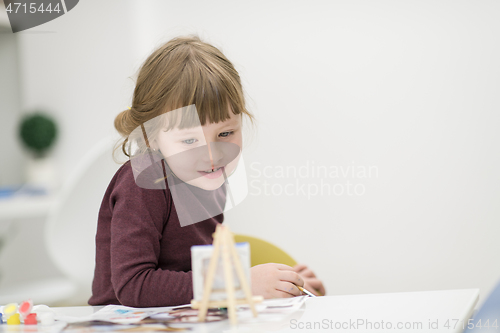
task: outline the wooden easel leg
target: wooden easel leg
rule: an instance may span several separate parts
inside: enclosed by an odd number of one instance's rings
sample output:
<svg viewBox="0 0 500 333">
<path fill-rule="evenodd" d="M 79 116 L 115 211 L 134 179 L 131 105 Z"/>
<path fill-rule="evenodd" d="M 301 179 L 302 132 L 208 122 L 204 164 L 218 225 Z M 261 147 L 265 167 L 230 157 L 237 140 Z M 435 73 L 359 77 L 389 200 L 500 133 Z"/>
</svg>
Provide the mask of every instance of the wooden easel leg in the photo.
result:
<svg viewBox="0 0 500 333">
<path fill-rule="evenodd" d="M 229 230 L 224 227 L 222 237 L 223 237 L 222 244 L 222 254 L 224 271 L 226 290 L 227 299 L 228 305 L 228 314 L 230 321 L 232 325 L 237 325 L 236 308 L 236 298 L 234 284 L 234 280 L 230 255 L 230 251 L 231 245 L 229 241 Z"/>
<path fill-rule="evenodd" d="M 216 270 L 219 261 L 220 245 L 222 238 L 221 230 L 219 225 L 218 225 L 214 234 L 213 252 L 211 257 L 207 274 L 203 294 L 203 298 L 199 310 L 198 317 L 198 321 L 205 321 L 208 308 L 209 301 L 211 293 Z"/>
<path fill-rule="evenodd" d="M 227 235 L 228 239 L 227 243 L 228 243 L 235 268 L 241 285 L 245 295 L 245 297 L 253 313 L 254 317 L 257 317 L 257 313 L 250 288 L 245 276 L 239 256 L 237 252 L 234 240 L 234 235 L 229 232 Z"/>
</svg>

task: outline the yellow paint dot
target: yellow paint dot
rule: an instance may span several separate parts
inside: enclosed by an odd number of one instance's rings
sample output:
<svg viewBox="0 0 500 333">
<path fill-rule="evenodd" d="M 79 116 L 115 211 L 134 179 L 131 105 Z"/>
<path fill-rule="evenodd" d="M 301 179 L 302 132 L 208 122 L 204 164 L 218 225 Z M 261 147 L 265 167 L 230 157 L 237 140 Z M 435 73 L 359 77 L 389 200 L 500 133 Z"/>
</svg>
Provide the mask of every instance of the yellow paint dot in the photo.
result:
<svg viewBox="0 0 500 333">
<path fill-rule="evenodd" d="M 20 317 L 18 313 L 16 313 L 12 315 L 7 319 L 7 324 L 10 325 L 20 325 Z"/>
</svg>

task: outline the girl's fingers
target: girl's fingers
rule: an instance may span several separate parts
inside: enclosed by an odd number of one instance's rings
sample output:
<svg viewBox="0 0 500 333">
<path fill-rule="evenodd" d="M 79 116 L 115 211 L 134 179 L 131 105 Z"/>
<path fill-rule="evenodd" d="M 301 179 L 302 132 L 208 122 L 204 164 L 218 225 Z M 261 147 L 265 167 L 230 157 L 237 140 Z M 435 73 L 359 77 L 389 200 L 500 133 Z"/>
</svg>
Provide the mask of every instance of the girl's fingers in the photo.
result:
<svg viewBox="0 0 500 333">
<path fill-rule="evenodd" d="M 308 278 L 310 279 L 306 279 L 305 285 L 310 285 L 313 289 L 318 291 L 323 295 L 327 294 L 323 285 L 322 281 L 316 278 Z"/>
<path fill-rule="evenodd" d="M 303 286 L 305 281 L 301 277 L 298 273 L 291 271 L 287 271 L 283 270 L 279 272 L 278 279 L 282 281 L 288 282 L 302 287 Z"/>
<path fill-rule="evenodd" d="M 275 263 L 277 264 L 273 264 L 275 265 L 277 269 L 282 270 L 289 271 L 293 271 L 293 268 L 292 267 L 287 265 L 281 264 Z"/>
<path fill-rule="evenodd" d="M 306 269 L 302 271 L 301 270 L 300 275 L 303 276 L 305 278 L 314 278 L 316 277 L 313 271 L 309 269 Z"/>
<path fill-rule="evenodd" d="M 282 292 L 289 294 L 290 295 L 286 297 L 299 296 L 303 293 L 297 288 L 297 286 L 295 284 L 283 281 L 279 281 L 276 285 L 275 289 Z"/>
<path fill-rule="evenodd" d="M 304 288 L 308 290 L 310 292 L 317 296 L 319 296 L 318 291 L 311 285 L 307 282 L 306 281 Z"/>
<path fill-rule="evenodd" d="M 289 298 L 294 297 L 294 296 L 288 293 L 284 292 L 280 290 L 275 290 L 273 294 L 272 293 L 272 298 Z"/>
<path fill-rule="evenodd" d="M 307 267 L 305 264 L 298 264 L 294 266 L 293 269 L 295 272 L 299 273 L 304 270 L 308 268 Z"/>
<path fill-rule="evenodd" d="M 313 271 L 309 269 L 306 265 L 302 264 L 298 264 L 293 267 L 287 265 L 281 264 L 275 264 L 275 266 L 278 270 L 278 278 L 281 282 L 293 284 L 292 291 L 288 290 L 291 288 L 289 285 L 287 290 L 286 287 L 282 287 L 281 292 L 287 293 L 296 292 L 292 294 L 297 296 L 303 294 L 296 287 L 297 285 L 303 287 L 307 284 L 310 288 L 304 287 L 315 294 L 321 293 L 323 296 L 325 293 L 325 289 L 321 281 L 322 280 L 317 279 Z M 282 284 L 279 285 L 283 286 Z"/>
</svg>

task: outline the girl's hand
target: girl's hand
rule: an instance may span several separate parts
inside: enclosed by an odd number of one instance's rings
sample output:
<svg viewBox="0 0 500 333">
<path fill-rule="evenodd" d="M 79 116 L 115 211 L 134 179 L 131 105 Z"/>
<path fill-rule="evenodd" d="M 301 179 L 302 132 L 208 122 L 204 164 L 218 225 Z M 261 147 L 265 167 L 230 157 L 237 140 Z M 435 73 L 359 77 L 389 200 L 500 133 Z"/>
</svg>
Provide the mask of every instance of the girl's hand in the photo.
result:
<svg viewBox="0 0 500 333">
<path fill-rule="evenodd" d="M 293 268 L 283 264 L 269 263 L 255 266 L 250 269 L 251 273 L 252 295 L 262 295 L 265 299 L 274 298 L 281 298 L 299 296 L 303 293 L 296 287 L 298 286 L 304 287 L 304 280 L 298 273 L 294 272 Z"/>
<path fill-rule="evenodd" d="M 306 289 L 317 296 L 326 294 L 326 291 L 324 287 L 322 282 L 316 277 L 313 271 L 309 269 L 306 265 L 302 264 L 298 264 L 293 267 L 293 271 L 298 273 L 302 278 L 305 282 L 304 287 Z"/>
</svg>

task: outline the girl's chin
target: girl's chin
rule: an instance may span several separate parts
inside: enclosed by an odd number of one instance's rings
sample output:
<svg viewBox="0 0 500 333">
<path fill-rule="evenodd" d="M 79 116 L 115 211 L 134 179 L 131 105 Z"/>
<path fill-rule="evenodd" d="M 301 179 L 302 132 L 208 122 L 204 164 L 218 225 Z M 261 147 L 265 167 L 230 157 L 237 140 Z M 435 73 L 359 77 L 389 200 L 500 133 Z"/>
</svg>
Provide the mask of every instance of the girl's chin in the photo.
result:
<svg viewBox="0 0 500 333">
<path fill-rule="evenodd" d="M 219 188 L 224 184 L 224 180 L 223 178 L 217 179 L 211 179 L 211 180 L 203 178 L 199 178 L 194 181 L 188 183 L 193 186 L 198 187 L 204 190 L 215 190 Z"/>
<path fill-rule="evenodd" d="M 206 177 L 198 177 L 185 182 L 188 184 L 205 190 L 215 190 L 219 188 L 224 184 L 225 180 L 223 176 L 221 171 L 220 170 L 221 176 L 213 179 Z"/>
</svg>

